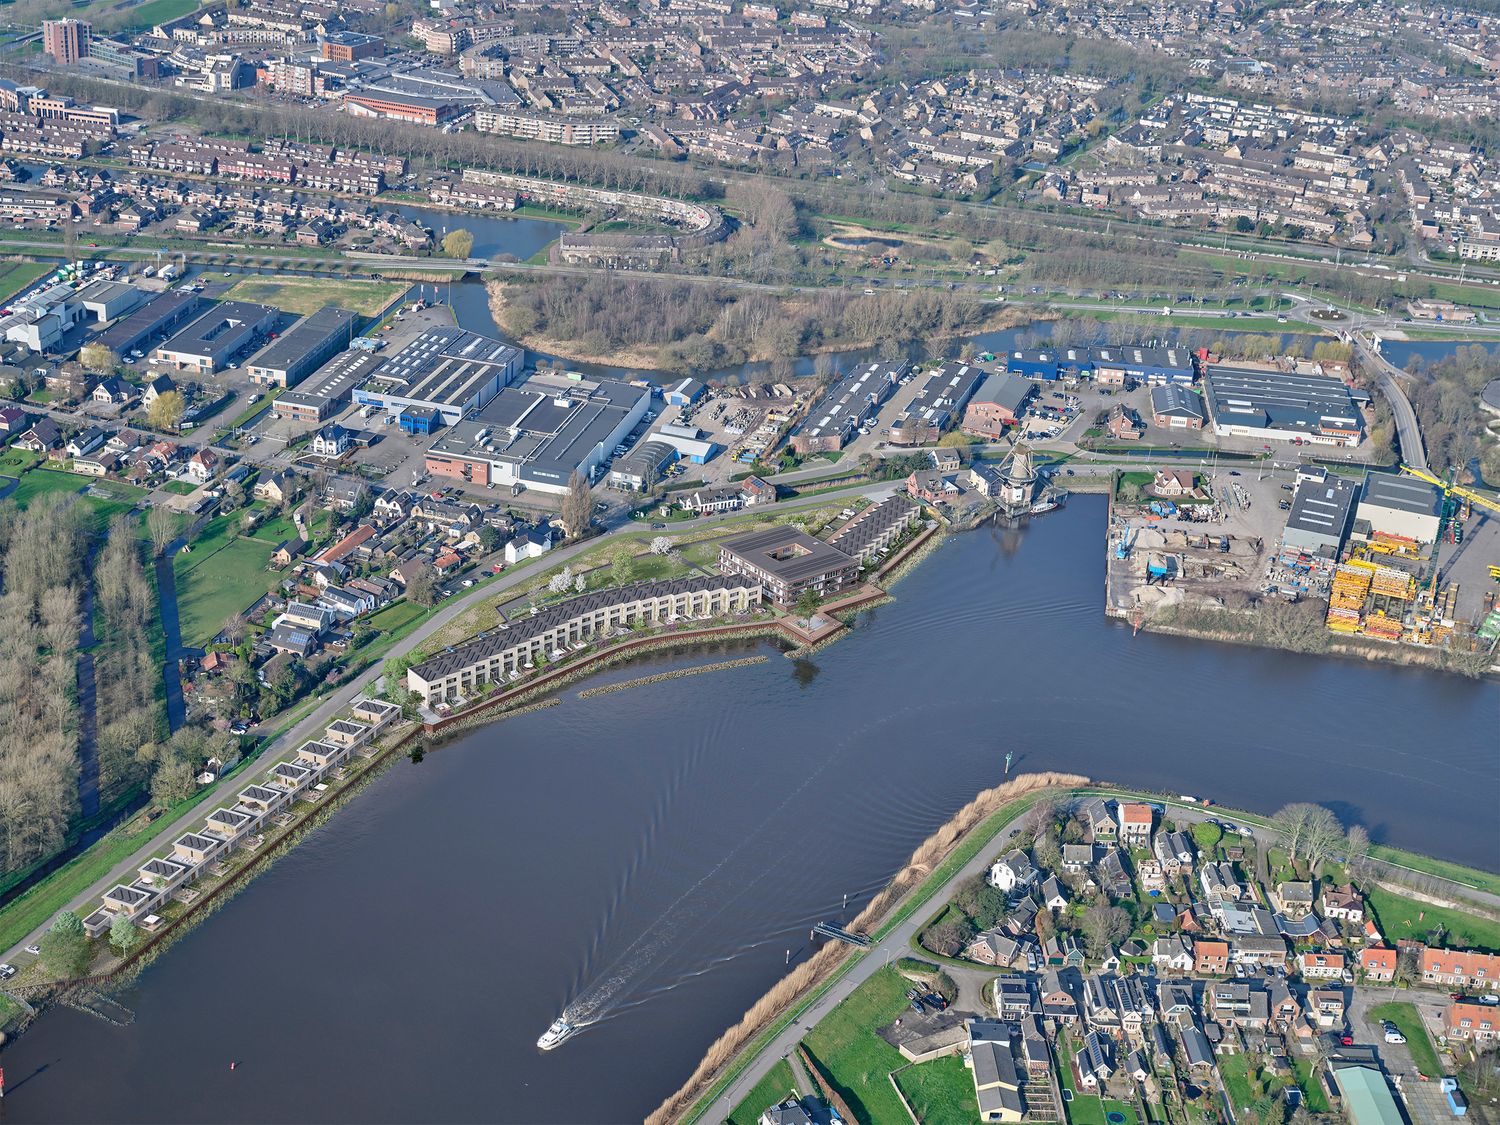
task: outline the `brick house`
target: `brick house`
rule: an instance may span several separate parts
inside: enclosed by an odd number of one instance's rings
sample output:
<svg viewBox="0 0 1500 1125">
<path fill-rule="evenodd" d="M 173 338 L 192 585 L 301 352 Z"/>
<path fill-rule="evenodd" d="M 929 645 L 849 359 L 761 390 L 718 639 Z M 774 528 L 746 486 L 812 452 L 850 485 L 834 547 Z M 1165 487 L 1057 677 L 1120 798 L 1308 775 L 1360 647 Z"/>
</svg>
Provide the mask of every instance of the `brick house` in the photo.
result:
<svg viewBox="0 0 1500 1125">
<path fill-rule="evenodd" d="M 1387 982 L 1394 979 L 1398 961 L 1398 952 L 1394 949 L 1382 946 L 1362 949 L 1359 954 L 1360 966 L 1367 980 L 1378 982 Z"/>
<path fill-rule="evenodd" d="M 1302 954 L 1299 959 L 1299 966 L 1304 979 L 1341 979 L 1345 969 L 1345 957 L 1341 954 L 1318 951 L 1311 951 Z"/>
<path fill-rule="evenodd" d="M 1421 951 L 1422 978 L 1424 982 L 1450 986 L 1493 985 L 1500 980 L 1500 956 L 1425 947 Z"/>
<path fill-rule="evenodd" d="M 1447 1036 L 1481 1043 L 1490 1042 L 1500 1038 L 1500 1006 L 1480 1004 L 1466 1001 L 1455 1001 L 1450 1004 L 1444 1016 L 1444 1024 Z"/>
<path fill-rule="evenodd" d="M 1223 975 L 1229 973 L 1230 949 L 1228 942 L 1213 940 L 1202 940 L 1193 942 L 1194 964 L 1195 972 L 1206 975 Z"/>
<path fill-rule="evenodd" d="M 1149 804 L 1137 802 L 1120 802 L 1117 808 L 1119 823 L 1119 836 L 1122 843 L 1131 846 L 1143 846 L 1149 841 L 1153 825 L 1153 811 Z"/>
</svg>

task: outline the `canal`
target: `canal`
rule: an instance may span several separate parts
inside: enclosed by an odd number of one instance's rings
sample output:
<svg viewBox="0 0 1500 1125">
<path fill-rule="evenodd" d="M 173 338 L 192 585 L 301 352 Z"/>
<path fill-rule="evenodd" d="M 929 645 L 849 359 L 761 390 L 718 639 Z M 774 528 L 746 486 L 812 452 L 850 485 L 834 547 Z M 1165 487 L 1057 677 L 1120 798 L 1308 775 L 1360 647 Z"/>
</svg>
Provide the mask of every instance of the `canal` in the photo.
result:
<svg viewBox="0 0 1500 1125">
<path fill-rule="evenodd" d="M 1141 634 L 1102 618 L 1104 501 L 1085 496 L 1022 531 L 983 529 L 954 537 L 896 588 L 896 601 L 863 615 L 849 636 L 809 661 L 769 663 L 579 700 L 573 687 L 558 706 L 475 730 L 414 765 L 403 760 L 169 952 L 120 997 L 138 1016 L 125 1030 L 64 1008 L 45 1017 L 5 1054 L 8 1121 L 392 1121 L 607 1122 L 639 1120 L 693 1068 L 705 1046 L 783 973 L 787 949 L 803 958 L 812 923 L 858 909 L 924 837 L 981 788 L 999 781 L 1005 752 L 1014 751 L 1018 770 L 1059 769 L 1269 812 L 1290 799 L 1322 802 L 1381 841 L 1500 870 L 1492 818 L 1500 792 L 1500 687 L 1427 672 Z M 598 1020 L 554 1053 L 537 1053 L 534 1039 L 569 1004 Z M 719 658 L 718 651 L 618 668 L 595 683 Z"/>
</svg>

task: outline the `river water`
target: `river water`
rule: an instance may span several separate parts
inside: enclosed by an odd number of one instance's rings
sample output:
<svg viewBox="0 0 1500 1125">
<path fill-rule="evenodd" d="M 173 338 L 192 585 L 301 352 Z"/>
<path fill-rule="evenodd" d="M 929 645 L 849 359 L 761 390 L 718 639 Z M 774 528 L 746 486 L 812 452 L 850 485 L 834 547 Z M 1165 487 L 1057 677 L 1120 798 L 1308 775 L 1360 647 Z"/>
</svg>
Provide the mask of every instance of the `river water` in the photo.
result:
<svg viewBox="0 0 1500 1125">
<path fill-rule="evenodd" d="M 1102 618 L 1104 501 L 1082 496 L 1024 531 L 981 530 L 953 537 L 835 646 L 800 664 L 759 643 L 652 661 L 599 676 L 598 683 L 759 650 L 769 662 L 580 701 L 569 688 L 560 706 L 489 725 L 412 764 L 403 760 L 157 962 L 121 998 L 138 1016 L 123 1030 L 66 1009 L 49 1014 L 5 1054 L 8 1121 L 638 1121 L 693 1068 L 706 1045 L 784 972 L 786 950 L 805 957 L 810 924 L 857 910 L 925 836 L 982 787 L 998 782 L 1007 750 L 1021 770 L 1060 769 L 1270 812 L 1289 799 L 1321 801 L 1380 840 L 1500 870 L 1493 815 L 1500 792 L 1500 687 L 1425 672 L 1142 634 Z M 554 1053 L 537 1053 L 533 1040 L 567 1004 L 598 1020 Z"/>
</svg>

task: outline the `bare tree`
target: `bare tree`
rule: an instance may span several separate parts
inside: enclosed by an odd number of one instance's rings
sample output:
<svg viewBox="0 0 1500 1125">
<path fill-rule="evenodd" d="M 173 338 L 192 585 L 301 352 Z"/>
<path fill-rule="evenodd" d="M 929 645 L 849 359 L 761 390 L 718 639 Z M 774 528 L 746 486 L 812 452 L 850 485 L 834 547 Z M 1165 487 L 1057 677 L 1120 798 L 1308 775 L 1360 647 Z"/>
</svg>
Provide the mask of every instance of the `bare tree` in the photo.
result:
<svg viewBox="0 0 1500 1125">
<path fill-rule="evenodd" d="M 147 518 L 147 526 L 155 555 L 162 555 L 176 536 L 177 530 L 177 520 L 175 514 L 164 506 L 152 506 Z"/>
<path fill-rule="evenodd" d="M 568 483 L 568 491 L 563 498 L 561 515 L 569 538 L 576 539 L 581 538 L 587 531 L 592 521 L 592 497 L 587 480 L 576 470 L 571 476 Z"/>
</svg>

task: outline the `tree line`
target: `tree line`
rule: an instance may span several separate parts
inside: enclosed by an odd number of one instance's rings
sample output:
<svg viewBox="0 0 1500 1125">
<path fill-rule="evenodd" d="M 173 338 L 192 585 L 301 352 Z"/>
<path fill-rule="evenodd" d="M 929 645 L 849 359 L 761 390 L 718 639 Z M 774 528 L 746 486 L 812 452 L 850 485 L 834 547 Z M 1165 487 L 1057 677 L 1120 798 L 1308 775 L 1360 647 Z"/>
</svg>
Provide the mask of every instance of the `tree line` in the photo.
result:
<svg viewBox="0 0 1500 1125">
<path fill-rule="evenodd" d="M 156 596 L 144 568 L 141 542 L 136 538 L 134 521 L 127 515 L 115 516 L 94 567 L 97 648 L 95 666 L 98 727 L 99 782 L 101 799 L 108 801 L 146 780 L 147 764 L 138 757 L 139 748 L 160 738 L 165 730 L 165 710 L 160 696 L 161 673 L 153 657 L 149 627 L 156 614 Z"/>
<path fill-rule="evenodd" d="M 86 544 L 82 513 L 71 497 L 40 497 L 25 511 L 11 507 L 0 514 L 0 573 L 5 589 L 0 598 L 0 870 L 16 871 L 60 849 L 78 809 L 77 655 L 80 620 L 80 588 Z"/>
</svg>

